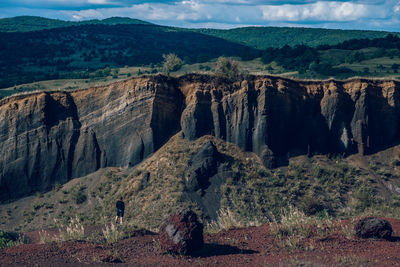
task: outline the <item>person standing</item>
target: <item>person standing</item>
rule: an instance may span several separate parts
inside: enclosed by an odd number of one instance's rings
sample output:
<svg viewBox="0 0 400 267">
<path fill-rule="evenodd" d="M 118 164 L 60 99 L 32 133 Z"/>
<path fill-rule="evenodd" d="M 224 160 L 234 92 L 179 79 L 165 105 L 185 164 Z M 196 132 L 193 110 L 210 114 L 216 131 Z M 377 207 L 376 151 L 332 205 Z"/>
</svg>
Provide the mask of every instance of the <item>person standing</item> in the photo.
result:
<svg viewBox="0 0 400 267">
<path fill-rule="evenodd" d="M 118 221 L 118 218 L 120 218 L 120 222 L 121 226 L 123 223 L 123 219 L 125 206 L 123 201 L 123 197 L 121 196 L 119 200 L 116 203 L 117 214 L 115 219 L 115 223 L 119 222 Z"/>
</svg>

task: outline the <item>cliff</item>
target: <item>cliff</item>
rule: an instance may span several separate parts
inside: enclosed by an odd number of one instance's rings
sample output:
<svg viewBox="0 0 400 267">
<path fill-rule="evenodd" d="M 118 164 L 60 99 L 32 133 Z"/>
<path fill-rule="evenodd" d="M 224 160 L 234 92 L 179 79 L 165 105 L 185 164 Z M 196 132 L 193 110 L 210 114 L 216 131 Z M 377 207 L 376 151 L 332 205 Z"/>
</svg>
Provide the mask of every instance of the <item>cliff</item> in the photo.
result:
<svg viewBox="0 0 400 267">
<path fill-rule="evenodd" d="M 345 81 L 296 81 L 277 77 L 259 76 L 232 83 L 216 80 L 209 76 L 187 75 L 179 78 L 168 78 L 161 76 L 135 78 L 107 86 L 72 92 L 40 92 L 11 97 L 0 101 L 0 200 L 15 198 L 40 190 L 46 190 L 55 183 L 63 183 L 75 177 L 79 177 L 106 166 L 133 166 L 161 147 L 171 136 L 181 130 L 183 135 L 190 140 L 209 134 L 238 145 L 241 149 L 257 153 L 267 167 L 274 167 L 292 155 L 322 153 L 371 153 L 396 144 L 399 139 L 399 93 L 400 85 L 398 81 L 354 79 Z"/>
</svg>

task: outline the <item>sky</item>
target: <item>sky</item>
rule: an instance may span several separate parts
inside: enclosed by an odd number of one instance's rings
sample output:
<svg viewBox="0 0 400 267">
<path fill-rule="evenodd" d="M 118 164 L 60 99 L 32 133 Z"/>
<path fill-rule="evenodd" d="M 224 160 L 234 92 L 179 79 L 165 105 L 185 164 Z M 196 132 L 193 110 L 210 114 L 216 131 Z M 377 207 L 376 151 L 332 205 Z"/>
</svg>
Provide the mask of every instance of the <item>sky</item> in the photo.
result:
<svg viewBox="0 0 400 267">
<path fill-rule="evenodd" d="M 309 27 L 344 29 L 354 29 L 394 31 L 400 32 L 400 0 L 389 0 L 319 1 L 309 0 L 303 1 L 293 0 L 289 1 L 273 0 L 267 1 L 257 0 L 142 0 L 0 0 L 0 18 L 29 15 L 75 21 L 94 19 L 102 19 L 115 16 L 135 18 L 162 25 L 195 28 L 233 28 L 247 26 L 276 26 Z"/>
</svg>

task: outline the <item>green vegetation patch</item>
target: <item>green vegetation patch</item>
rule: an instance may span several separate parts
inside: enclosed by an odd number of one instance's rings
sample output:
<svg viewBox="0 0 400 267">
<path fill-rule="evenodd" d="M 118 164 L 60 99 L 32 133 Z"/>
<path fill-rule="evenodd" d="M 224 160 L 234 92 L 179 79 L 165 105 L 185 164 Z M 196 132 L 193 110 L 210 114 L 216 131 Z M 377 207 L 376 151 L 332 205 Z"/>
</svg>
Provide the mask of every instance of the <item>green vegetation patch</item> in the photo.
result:
<svg viewBox="0 0 400 267">
<path fill-rule="evenodd" d="M 28 241 L 23 235 L 17 233 L 7 232 L 0 230 L 0 249 L 14 246 L 25 243 L 29 242 Z"/>
</svg>

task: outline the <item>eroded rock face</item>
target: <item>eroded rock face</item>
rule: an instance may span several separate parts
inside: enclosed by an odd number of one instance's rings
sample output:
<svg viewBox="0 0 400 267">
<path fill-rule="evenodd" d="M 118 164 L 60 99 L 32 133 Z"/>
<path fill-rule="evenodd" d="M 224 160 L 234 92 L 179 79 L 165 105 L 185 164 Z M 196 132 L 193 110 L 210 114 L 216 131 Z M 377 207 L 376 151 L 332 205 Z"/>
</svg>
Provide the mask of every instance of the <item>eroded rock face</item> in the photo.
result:
<svg viewBox="0 0 400 267">
<path fill-rule="evenodd" d="M 40 190 L 47 190 L 54 182 L 63 183 L 73 178 L 84 176 L 102 167 L 113 166 L 128 166 L 137 164 L 156 150 L 180 129 L 180 115 L 183 97 L 178 88 L 161 77 L 149 79 L 133 79 L 108 86 L 73 92 L 44 92 L 14 97 L 0 101 L 0 149 L 1 153 L 0 164 L 0 200 L 19 197 Z"/>
<path fill-rule="evenodd" d="M 385 81 L 356 79 L 345 81 L 323 81 L 317 82 L 295 81 L 281 78 L 265 77 L 257 77 L 251 80 L 227 84 L 206 84 L 200 79 L 188 81 L 183 78 L 180 84 L 181 91 L 186 95 L 186 107 L 182 114 L 181 123 L 183 132 L 186 138 L 194 139 L 205 134 L 210 134 L 236 144 L 246 151 L 253 151 L 259 155 L 267 167 L 273 167 L 281 160 L 290 156 L 302 154 L 325 153 L 359 153 L 363 154 L 373 152 L 396 143 L 399 139 L 399 124 L 400 120 L 399 97 L 400 84 L 396 81 Z"/>
<path fill-rule="evenodd" d="M 190 254 L 199 249 L 203 246 L 204 242 L 203 233 L 203 225 L 198 221 L 197 216 L 193 211 L 189 210 L 181 210 L 171 216 L 164 221 L 159 231 L 160 245 L 161 250 L 169 253 L 176 254 L 186 255 Z"/>
<path fill-rule="evenodd" d="M 385 220 L 374 217 L 366 217 L 368 218 L 364 218 L 357 222 L 355 226 L 356 235 L 361 238 L 375 238 L 390 239 L 392 234 L 392 228 L 389 222 Z"/>
<path fill-rule="evenodd" d="M 12 97 L 0 101 L 0 201 L 25 195 L 40 190 L 49 189 L 54 182 L 63 183 L 73 178 L 86 175 L 102 167 L 135 165 L 162 146 L 171 136 L 181 130 L 185 137 L 192 140 L 204 135 L 209 134 L 238 145 L 243 151 L 254 151 L 268 168 L 284 163 L 289 157 L 301 154 L 330 153 L 370 153 L 398 143 L 400 135 L 399 81 L 355 79 L 344 81 L 296 81 L 277 77 L 259 76 L 235 83 L 224 83 L 209 76 L 187 75 L 176 79 L 161 76 L 135 78 L 107 86 L 72 92 L 42 92 Z"/>
</svg>

